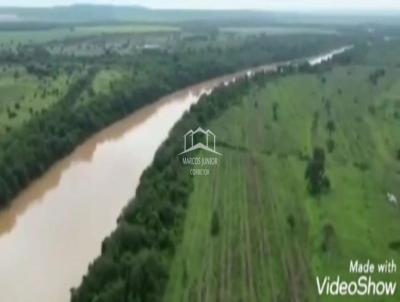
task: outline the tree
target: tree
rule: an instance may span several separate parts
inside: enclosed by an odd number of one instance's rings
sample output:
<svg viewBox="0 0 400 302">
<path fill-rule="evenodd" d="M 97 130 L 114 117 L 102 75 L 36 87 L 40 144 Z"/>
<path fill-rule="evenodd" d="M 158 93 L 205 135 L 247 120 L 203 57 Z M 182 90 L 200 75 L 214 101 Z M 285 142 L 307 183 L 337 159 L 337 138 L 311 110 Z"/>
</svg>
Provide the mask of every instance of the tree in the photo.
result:
<svg viewBox="0 0 400 302">
<path fill-rule="evenodd" d="M 328 223 L 324 225 L 322 229 L 322 237 L 321 250 L 324 252 L 331 252 L 335 249 L 336 243 L 336 234 L 335 229 L 333 225 L 329 223 Z"/>
<path fill-rule="evenodd" d="M 214 210 L 212 215 L 211 226 L 211 235 L 213 236 L 217 236 L 219 234 L 220 228 L 218 213 Z"/>
<path fill-rule="evenodd" d="M 375 107 L 373 105 L 369 105 L 371 106 L 368 106 L 368 110 L 371 115 L 375 115 L 376 111 Z"/>
<path fill-rule="evenodd" d="M 289 226 L 292 231 L 295 229 L 295 219 L 293 214 L 289 214 L 287 217 L 287 222 Z"/>
<path fill-rule="evenodd" d="M 278 119 L 278 112 L 279 104 L 276 102 L 274 102 L 273 105 L 273 117 L 274 121 L 277 121 Z"/>
<path fill-rule="evenodd" d="M 328 178 L 325 174 L 325 153 L 323 149 L 318 147 L 314 149 L 313 157 L 309 162 L 307 166 L 305 176 L 308 181 L 308 188 L 309 192 L 313 195 L 317 195 L 330 189 L 330 182 Z"/>
<path fill-rule="evenodd" d="M 167 274 L 161 262 L 160 256 L 156 251 L 143 250 L 138 256 L 132 259 L 133 261 L 130 266 L 131 268 L 128 281 L 128 296 L 134 301 L 161 301 L 160 295 L 161 293 L 160 288 L 164 288 L 167 277 Z"/>
<path fill-rule="evenodd" d="M 329 120 L 327 123 L 327 126 L 326 126 L 329 132 L 332 133 L 334 132 L 336 127 L 335 128 L 335 124 L 333 120 Z"/>
<path fill-rule="evenodd" d="M 334 140 L 330 138 L 330 139 L 327 140 L 327 149 L 329 153 L 332 153 L 334 149 L 335 145 L 335 141 Z"/>
<path fill-rule="evenodd" d="M 105 287 L 96 298 L 95 301 L 98 302 L 107 302 L 120 301 L 124 301 L 125 297 L 125 283 L 122 279 L 118 279 L 114 282 L 113 282 Z"/>
</svg>

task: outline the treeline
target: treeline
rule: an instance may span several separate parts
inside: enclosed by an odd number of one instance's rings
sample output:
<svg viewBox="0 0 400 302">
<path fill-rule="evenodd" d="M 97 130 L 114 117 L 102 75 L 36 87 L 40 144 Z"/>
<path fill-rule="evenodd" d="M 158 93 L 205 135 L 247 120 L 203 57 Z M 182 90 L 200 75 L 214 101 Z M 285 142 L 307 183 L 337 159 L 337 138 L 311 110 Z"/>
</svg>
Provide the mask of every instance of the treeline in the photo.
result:
<svg viewBox="0 0 400 302">
<path fill-rule="evenodd" d="M 161 301 L 168 278 L 169 267 L 174 255 L 175 248 L 179 243 L 181 239 L 184 218 L 189 196 L 193 189 L 193 179 L 186 167 L 181 162 L 177 154 L 181 153 L 183 135 L 189 130 L 199 126 L 207 127 L 207 123 L 219 116 L 227 107 L 239 102 L 249 91 L 253 82 L 264 83 L 273 75 L 258 75 L 252 80 L 243 79 L 227 87 L 222 86 L 218 88 L 209 96 L 203 96 L 200 100 L 175 126 L 170 133 L 169 137 L 157 151 L 153 164 L 145 170 L 141 177 L 140 184 L 136 192 L 136 196 L 128 205 L 118 220 L 118 228 L 102 243 L 102 254 L 89 266 L 89 270 L 80 287 L 72 290 L 72 302 L 94 301 L 105 302 Z"/>
<path fill-rule="evenodd" d="M 273 60 L 282 60 L 314 54 L 318 50 L 322 51 L 339 44 L 339 40 L 321 37 L 319 40 L 312 36 L 304 39 L 301 45 L 299 40 L 290 38 L 277 40 L 284 51 L 279 48 L 271 48 L 266 42 L 254 41 L 245 48 L 234 48 L 231 52 L 214 49 L 192 52 L 173 53 L 161 52 L 144 53 L 140 57 L 132 59 L 133 63 L 126 58 L 114 58 L 117 62 L 132 66 L 132 75 L 112 86 L 111 92 L 107 95 L 98 94 L 91 101 L 80 104 L 76 101 L 83 90 L 90 89 L 95 67 L 81 80 L 75 85 L 71 85 L 66 95 L 48 110 L 34 115 L 20 128 L 12 129 L 0 138 L 0 207 L 4 207 L 19 191 L 27 186 L 31 181 L 39 176 L 57 160 L 70 152 L 86 138 L 102 128 L 166 94 L 194 83 L 240 69 L 269 62 Z M 113 58 L 99 60 L 104 64 Z"/>
</svg>

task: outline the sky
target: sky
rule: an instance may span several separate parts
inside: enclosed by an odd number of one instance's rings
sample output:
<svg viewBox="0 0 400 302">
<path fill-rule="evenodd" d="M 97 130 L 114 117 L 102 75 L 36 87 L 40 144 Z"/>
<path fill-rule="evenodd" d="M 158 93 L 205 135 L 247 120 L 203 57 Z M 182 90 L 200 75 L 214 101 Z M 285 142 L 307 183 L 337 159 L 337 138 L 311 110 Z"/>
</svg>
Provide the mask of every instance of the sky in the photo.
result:
<svg viewBox="0 0 400 302">
<path fill-rule="evenodd" d="M 155 8 L 177 8 L 200 9 L 252 9 L 305 11 L 316 10 L 364 10 L 368 11 L 372 10 L 387 11 L 391 11 L 395 10 L 400 11 L 400 0 L 12 0 L 0 0 L 0 6 L 43 6 L 66 5 L 79 3 L 102 4 L 127 5 L 140 5 Z"/>
</svg>

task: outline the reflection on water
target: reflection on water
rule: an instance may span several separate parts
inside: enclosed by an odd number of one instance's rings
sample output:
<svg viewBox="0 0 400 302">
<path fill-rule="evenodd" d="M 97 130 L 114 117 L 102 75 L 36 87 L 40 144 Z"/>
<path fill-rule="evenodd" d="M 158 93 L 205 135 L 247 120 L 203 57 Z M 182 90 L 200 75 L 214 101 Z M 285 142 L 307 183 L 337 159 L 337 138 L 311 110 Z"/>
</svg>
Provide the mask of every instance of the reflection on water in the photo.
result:
<svg viewBox="0 0 400 302">
<path fill-rule="evenodd" d="M 33 183 L 13 201 L 10 208 L 0 212 L 0 301 L 11 302 L 69 302 L 69 289 L 79 284 L 88 264 L 100 253 L 101 241 L 116 227 L 116 220 L 122 209 L 134 194 L 143 170 L 150 164 L 157 149 L 166 138 L 174 123 L 205 93 L 210 93 L 214 87 L 232 82 L 237 78 L 246 76 L 246 71 L 199 84 L 170 95 L 153 104 L 139 110 L 127 118 L 98 133 L 76 149 L 73 153 L 53 166 L 45 175 Z M 276 69 L 276 65 L 266 65 L 252 71 L 268 71 Z"/>
<path fill-rule="evenodd" d="M 325 61 L 332 59 L 334 55 L 340 54 L 354 47 L 351 45 L 348 46 L 345 46 L 340 48 L 333 51 L 328 52 L 325 54 L 310 58 L 309 61 L 310 65 L 316 65 L 320 64 Z"/>
</svg>

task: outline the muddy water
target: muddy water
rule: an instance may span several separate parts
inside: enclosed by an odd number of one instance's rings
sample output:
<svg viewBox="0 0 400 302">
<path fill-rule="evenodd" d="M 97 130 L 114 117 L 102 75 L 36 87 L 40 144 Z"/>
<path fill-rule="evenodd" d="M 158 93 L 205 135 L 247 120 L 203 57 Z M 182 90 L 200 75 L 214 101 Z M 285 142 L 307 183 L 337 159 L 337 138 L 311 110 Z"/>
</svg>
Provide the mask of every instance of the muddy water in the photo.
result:
<svg viewBox="0 0 400 302">
<path fill-rule="evenodd" d="M 46 174 L 35 182 L 14 200 L 10 208 L 0 213 L 0 301 L 9 302 L 65 302 L 69 301 L 69 288 L 78 285 L 90 262 L 100 253 L 101 241 L 116 227 L 116 219 L 128 200 L 134 195 L 141 173 L 151 162 L 156 150 L 168 134 L 173 125 L 192 104 L 198 101 L 200 95 L 211 91 L 212 87 L 232 79 L 228 77 L 203 83 L 171 95 L 136 112 L 127 118 L 100 132 L 75 150 L 72 154 L 52 167 Z"/>
<path fill-rule="evenodd" d="M 42 177 L 33 183 L 14 200 L 10 208 L 0 213 L 0 302 L 68 302 L 70 297 L 69 289 L 79 284 L 88 264 L 100 253 L 101 242 L 116 226 L 116 219 L 128 200 L 134 195 L 141 173 L 151 162 L 156 150 L 168 134 L 173 125 L 191 105 L 197 102 L 201 94 L 210 92 L 216 85 L 225 84 L 240 76 L 247 75 L 249 70 L 196 85 L 170 95 L 116 123 L 95 135 L 79 147 L 70 155 L 55 165 Z M 267 71 L 276 69 L 275 64 L 256 68 L 256 71 Z"/>
</svg>

